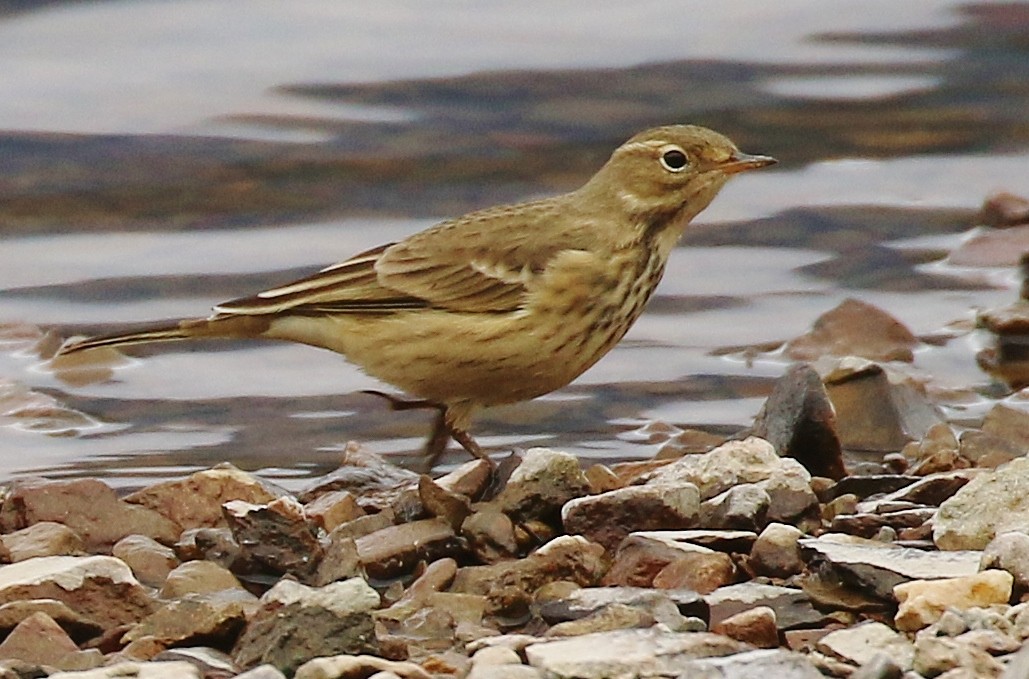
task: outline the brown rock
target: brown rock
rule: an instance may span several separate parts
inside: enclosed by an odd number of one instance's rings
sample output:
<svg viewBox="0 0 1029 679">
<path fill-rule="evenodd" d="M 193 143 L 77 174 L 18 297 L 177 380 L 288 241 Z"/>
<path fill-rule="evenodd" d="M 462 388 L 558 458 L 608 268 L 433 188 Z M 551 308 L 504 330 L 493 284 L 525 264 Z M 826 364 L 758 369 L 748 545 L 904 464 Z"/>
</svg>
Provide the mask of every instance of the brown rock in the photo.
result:
<svg viewBox="0 0 1029 679">
<path fill-rule="evenodd" d="M 224 506 L 224 515 L 235 540 L 245 552 L 277 573 L 289 573 L 303 580 L 313 575 L 323 555 L 323 548 L 315 535 L 314 528 L 307 522 L 301 505 L 291 498 L 281 498 L 264 505 L 258 505 L 239 500 L 227 502 Z"/>
<path fill-rule="evenodd" d="M 629 533 L 641 530 L 682 529 L 692 527 L 696 522 L 700 505 L 698 489 L 692 484 L 684 483 L 677 485 L 650 484 L 642 486 L 632 486 L 600 494 L 573 499 L 565 504 L 561 512 L 565 530 L 571 534 L 580 534 L 610 550 L 615 549 Z"/>
<path fill-rule="evenodd" d="M 50 556 L 73 556 L 85 554 L 85 546 L 81 538 L 74 531 L 63 524 L 49 521 L 43 521 L 6 535 L 2 536 L 3 544 L 10 556 L 9 561 L 15 562 L 37 557 Z"/>
<path fill-rule="evenodd" d="M 961 243 L 961 245 L 950 253 L 947 261 L 951 264 L 963 267 L 1013 267 L 1020 263 L 1021 254 L 1029 250 L 1029 226 L 1015 226 L 999 230 L 990 230 L 977 234 Z"/>
<path fill-rule="evenodd" d="M 1009 192 L 1001 191 L 989 195 L 984 201 L 977 219 L 977 223 L 991 227 L 1008 227 L 1023 224 L 1029 224 L 1029 201 L 1025 198 Z"/>
<path fill-rule="evenodd" d="M 436 484 L 448 492 L 457 494 L 474 500 L 482 497 L 486 491 L 492 480 L 492 473 L 490 465 L 484 460 L 476 459 L 463 464 L 447 474 L 435 480 Z"/>
<path fill-rule="evenodd" d="M 61 664 L 65 656 L 76 653 L 80 650 L 75 643 L 55 621 L 42 611 L 29 616 L 19 623 L 0 645 L 0 659 L 14 659 L 41 664 L 57 666 Z"/>
<path fill-rule="evenodd" d="M 383 678 L 393 676 L 403 679 L 431 679 L 432 675 L 419 665 L 411 662 L 399 662 L 368 655 L 342 655 L 312 659 L 300 667 L 294 675 L 295 679 L 326 679 L 330 678 L 347 679 L 361 679 L 374 676 Z"/>
<path fill-rule="evenodd" d="M 653 587 L 659 589 L 689 589 L 701 594 L 707 594 L 720 587 L 733 583 L 736 577 L 736 568 L 732 559 L 726 554 L 709 550 L 697 546 L 698 551 L 684 554 L 664 567 L 653 577 Z"/>
<path fill-rule="evenodd" d="M 819 317 L 809 333 L 788 342 L 784 350 L 786 355 L 795 360 L 813 361 L 825 355 L 842 356 L 859 356 L 876 361 L 913 361 L 913 350 L 918 344 L 917 338 L 900 322 L 878 307 L 855 299 L 846 299 L 840 305 Z"/>
<path fill-rule="evenodd" d="M 603 578 L 603 584 L 613 586 L 655 587 L 655 578 L 667 567 L 681 560 L 690 562 L 695 554 L 710 554 L 714 551 L 691 542 L 688 536 L 701 531 L 655 531 L 635 533 L 626 538 L 618 548 L 610 568 Z M 674 568 L 664 575 L 663 582 L 668 584 L 677 579 L 680 572 Z M 714 582 L 724 570 L 716 569 L 702 580 L 705 582 Z M 749 533 L 750 539 L 753 540 L 753 533 Z"/>
<path fill-rule="evenodd" d="M 13 601 L 0 606 L 0 631 L 6 632 L 12 629 L 25 619 L 36 613 L 44 613 L 60 625 L 71 637 L 79 642 L 96 637 L 102 632 L 101 626 L 91 619 L 74 611 L 66 604 L 60 601 L 52 599 L 37 599 Z"/>
<path fill-rule="evenodd" d="M 765 527 L 755 542 L 751 554 L 751 565 L 759 574 L 780 578 L 786 578 L 800 573 L 804 570 L 805 564 L 801 556 L 799 541 L 803 533 L 793 526 L 777 523 L 772 523 Z"/>
<path fill-rule="evenodd" d="M 361 574 L 361 564 L 356 542 L 353 538 L 345 537 L 333 533 L 321 540 L 323 547 L 323 556 L 312 579 L 310 584 L 321 586 L 340 580 L 352 578 Z"/>
<path fill-rule="evenodd" d="M 1013 444 L 1024 451 L 1029 451 L 1029 412 L 1019 410 L 1003 404 L 997 404 L 989 410 L 983 420 L 982 431 L 987 434 L 1000 438 Z"/>
<path fill-rule="evenodd" d="M 267 504 L 284 494 L 266 482 L 227 463 L 223 463 L 213 468 L 195 473 L 185 478 L 155 484 L 126 496 L 126 501 L 152 509 L 171 520 L 184 529 L 206 527 L 222 527 L 226 525 L 221 506 L 228 501 L 238 500 L 254 504 Z"/>
<path fill-rule="evenodd" d="M 970 462 L 974 467 L 983 468 L 996 468 L 1025 454 L 1025 451 L 1013 443 L 1001 438 L 981 431 L 969 430 L 960 435 L 960 456 Z"/>
<path fill-rule="evenodd" d="M 385 580 L 410 572 L 419 561 L 432 561 L 439 558 L 458 555 L 461 551 L 461 545 L 450 524 L 440 518 L 422 520 L 384 528 L 356 540 L 358 554 L 362 565 L 370 577 Z"/>
<path fill-rule="evenodd" d="M 35 479 L 15 482 L 0 511 L 0 530 L 10 532 L 44 521 L 50 521 L 64 524 L 81 536 L 88 550 L 97 551 L 106 549 L 125 536 L 135 534 L 145 535 L 165 544 L 173 544 L 179 536 L 180 528 L 176 523 L 149 509 L 124 502 L 117 497 L 113 489 L 97 479 L 84 479 L 51 482 Z"/>
<path fill-rule="evenodd" d="M 552 626 L 546 633 L 545 637 L 568 637 L 619 629 L 648 628 L 654 625 L 656 621 L 653 615 L 646 611 L 639 608 L 615 603 L 601 608 L 587 616 L 580 619 L 558 623 Z"/>
<path fill-rule="evenodd" d="M 813 475 L 838 480 L 846 475 L 840 440 L 836 430 L 836 418 L 835 411 L 820 377 L 814 369 L 804 364 L 795 364 L 776 382 L 772 392 L 762 407 L 749 433 L 769 441 L 780 455 L 795 458 Z"/>
<path fill-rule="evenodd" d="M 150 613 L 154 607 L 153 602 L 125 564 L 116 558 L 104 556 L 74 557 L 70 556 L 56 556 L 31 559 L 0 568 L 0 604 L 29 599 L 54 599 L 64 603 L 77 612 L 107 629 L 135 621 Z"/>
<path fill-rule="evenodd" d="M 465 520 L 461 529 L 462 534 L 468 541 L 470 550 L 481 564 L 489 564 L 517 557 L 519 551 L 515 531 L 515 527 L 510 517 L 494 506 L 490 505 L 480 508 Z"/>
<path fill-rule="evenodd" d="M 775 611 L 778 628 L 782 630 L 820 626 L 830 622 L 831 618 L 817 611 L 804 591 L 799 589 L 765 584 L 751 581 L 720 588 L 704 597 L 710 607 L 710 623 L 712 628 L 724 620 L 743 611 L 762 606 L 768 607 Z"/>
<path fill-rule="evenodd" d="M 192 594 L 202 594 L 219 592 L 225 590 L 232 590 L 243 589 L 235 575 L 223 567 L 215 563 L 207 561 L 189 561 L 178 566 L 169 573 L 164 582 L 159 595 L 165 599 L 176 599 Z"/>
<path fill-rule="evenodd" d="M 165 646 L 201 643 L 223 646 L 232 644 L 248 616 L 253 614 L 258 606 L 258 598 L 241 589 L 229 589 L 207 594 L 192 594 L 170 602 L 142 620 L 125 634 L 124 640 L 130 642 L 145 638 L 150 638 Z"/>
<path fill-rule="evenodd" d="M 767 492 L 757 484 L 744 483 L 732 487 L 722 493 L 703 502 L 700 507 L 699 524 L 709 529 L 757 531 L 765 524 L 771 501 Z"/>
<path fill-rule="evenodd" d="M 168 575 L 179 563 L 174 551 L 150 538 L 139 535 L 131 535 L 121 539 L 112 547 L 112 554 L 126 563 L 140 582 L 151 587 L 161 587 Z"/>
<path fill-rule="evenodd" d="M 779 644 L 779 636 L 775 610 L 766 606 L 759 606 L 741 612 L 724 619 L 712 627 L 712 632 L 725 635 L 732 639 L 750 644 L 759 648 L 777 648 Z"/>
<path fill-rule="evenodd" d="M 308 519 L 327 532 L 330 532 L 338 526 L 366 514 L 349 491 L 339 490 L 324 494 L 304 506 L 304 512 Z"/>
<path fill-rule="evenodd" d="M 467 497 L 448 491 L 436 483 L 428 475 L 423 475 L 419 478 L 418 487 L 418 495 L 425 512 L 431 517 L 436 517 L 445 520 L 455 531 L 460 530 L 461 525 L 471 512 L 470 502 Z"/>
<path fill-rule="evenodd" d="M 180 561 L 204 560 L 213 562 L 235 573 L 250 574 L 263 570 L 263 566 L 249 553 L 244 553 L 228 528 L 201 528 L 185 530 L 181 535 L 179 541 L 173 546 Z"/>
</svg>

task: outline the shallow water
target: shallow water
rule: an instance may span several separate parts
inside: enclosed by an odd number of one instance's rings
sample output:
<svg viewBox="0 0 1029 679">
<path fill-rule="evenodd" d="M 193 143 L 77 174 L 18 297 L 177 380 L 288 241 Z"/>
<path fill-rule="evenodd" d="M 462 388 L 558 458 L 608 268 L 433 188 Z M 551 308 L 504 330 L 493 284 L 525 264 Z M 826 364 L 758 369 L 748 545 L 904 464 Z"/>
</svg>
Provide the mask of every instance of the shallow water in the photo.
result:
<svg viewBox="0 0 1029 679">
<path fill-rule="evenodd" d="M 1029 161 L 1027 5 L 869 2 L 828 6 L 815 0 L 777 3 L 599 3 L 585 16 L 577 3 L 423 3 L 395 0 L 370 7 L 328 2 L 130 2 L 49 4 L 0 18 L 0 321 L 71 333 L 100 331 L 130 323 L 204 314 L 212 304 L 281 282 L 475 207 L 568 190 L 584 180 L 622 139 L 648 124 L 688 120 L 717 127 L 749 150 L 779 156 L 780 166 L 734 179 L 683 240 L 648 312 L 610 355 L 568 388 L 536 401 L 484 412 L 474 429 L 482 445 L 499 448 L 549 445 L 604 460 L 650 456 L 658 446 L 634 432 L 651 420 L 730 433 L 749 424 L 786 362 L 777 354 L 725 350 L 749 345 L 770 346 L 806 331 L 816 317 L 851 296 L 883 307 L 920 335 L 953 338 L 923 345 L 911 371 L 930 382 L 955 423 L 973 422 L 998 397 L 1006 397 L 974 363 L 978 337 L 962 331 L 978 308 L 1007 304 L 1018 295 L 1014 268 L 958 269 L 941 258 L 973 231 L 975 211 L 990 191 L 1024 192 Z M 384 388 L 330 352 L 273 343 L 207 343 L 131 349 L 132 358 L 98 381 L 62 382 L 30 349 L 30 339 L 0 343 L 0 378 L 53 398 L 52 416 L 0 418 L 0 477 L 98 475 L 124 487 L 229 460 L 295 486 L 335 465 L 348 439 L 404 460 L 420 448 L 430 420 L 425 413 L 392 413 L 361 389 Z M 111 25 L 136 27 L 97 41 Z"/>
</svg>

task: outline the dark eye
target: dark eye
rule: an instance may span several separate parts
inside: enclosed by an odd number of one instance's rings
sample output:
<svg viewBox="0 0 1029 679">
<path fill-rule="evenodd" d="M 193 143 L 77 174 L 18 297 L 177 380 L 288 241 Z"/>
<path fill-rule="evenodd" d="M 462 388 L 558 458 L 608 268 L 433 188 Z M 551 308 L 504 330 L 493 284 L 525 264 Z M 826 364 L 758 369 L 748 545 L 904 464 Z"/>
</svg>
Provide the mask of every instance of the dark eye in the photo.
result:
<svg viewBox="0 0 1029 679">
<path fill-rule="evenodd" d="M 674 147 L 663 152 L 660 159 L 662 166 L 666 169 L 673 172 L 679 172 L 686 168 L 688 164 L 688 156 L 680 149 Z"/>
</svg>

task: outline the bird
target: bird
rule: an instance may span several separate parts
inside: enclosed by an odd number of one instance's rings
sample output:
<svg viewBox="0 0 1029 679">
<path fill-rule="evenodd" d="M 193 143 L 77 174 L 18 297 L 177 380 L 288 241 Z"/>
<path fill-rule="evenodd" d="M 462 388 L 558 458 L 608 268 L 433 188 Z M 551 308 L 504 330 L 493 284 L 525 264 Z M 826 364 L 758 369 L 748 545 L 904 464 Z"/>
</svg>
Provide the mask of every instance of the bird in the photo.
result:
<svg viewBox="0 0 1029 679">
<path fill-rule="evenodd" d="M 339 353 L 373 377 L 397 387 L 412 399 L 370 391 L 387 398 L 394 409 L 434 408 L 437 412 L 424 454 L 430 470 L 452 439 L 473 456 L 493 463 L 469 432 L 473 415 L 482 408 L 532 399 L 566 386 L 610 351 L 640 316 L 663 275 L 670 255 L 690 221 L 708 206 L 732 175 L 777 163 L 773 157 L 742 153 L 728 137 L 702 126 L 678 124 L 647 129 L 625 141 L 587 182 L 569 193 L 522 203 L 486 208 L 442 222 L 403 239 L 365 251 L 299 280 L 216 305 L 208 317 L 170 321 L 134 331 L 66 340 L 57 356 L 103 347 L 178 340 L 261 338 L 306 344 Z"/>
</svg>

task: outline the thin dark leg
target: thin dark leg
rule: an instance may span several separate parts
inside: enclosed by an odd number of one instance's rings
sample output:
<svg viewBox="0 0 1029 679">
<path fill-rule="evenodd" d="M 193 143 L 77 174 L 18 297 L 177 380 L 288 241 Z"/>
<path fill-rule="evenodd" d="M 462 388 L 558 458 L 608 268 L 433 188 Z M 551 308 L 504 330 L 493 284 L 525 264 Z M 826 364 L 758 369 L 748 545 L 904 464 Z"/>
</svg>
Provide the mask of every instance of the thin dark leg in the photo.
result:
<svg viewBox="0 0 1029 679">
<path fill-rule="evenodd" d="M 449 426 L 449 435 L 465 449 L 471 455 L 488 463 L 492 471 L 497 467 L 492 460 L 471 437 L 467 432 Z"/>
<path fill-rule="evenodd" d="M 436 402 L 425 400 L 410 400 L 375 390 L 362 390 L 362 393 L 376 396 L 385 399 L 390 405 L 391 410 L 395 411 L 399 411 L 421 409 L 434 409 L 444 411 L 446 407 Z"/>
</svg>

